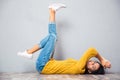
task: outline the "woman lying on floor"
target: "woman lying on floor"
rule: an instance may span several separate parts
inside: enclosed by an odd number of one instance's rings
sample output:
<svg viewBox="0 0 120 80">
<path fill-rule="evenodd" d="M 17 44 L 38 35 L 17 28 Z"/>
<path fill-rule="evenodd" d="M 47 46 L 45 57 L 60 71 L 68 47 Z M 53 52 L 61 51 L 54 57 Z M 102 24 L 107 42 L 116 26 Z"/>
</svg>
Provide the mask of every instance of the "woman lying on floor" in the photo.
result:
<svg viewBox="0 0 120 80">
<path fill-rule="evenodd" d="M 55 19 L 55 15 L 56 11 L 57 11 L 62 8 L 65 8 L 65 5 L 63 4 L 57 3 L 59 4 L 53 4 L 49 6 L 50 17 L 49 20 L 49 33 L 40 43 L 34 46 L 33 47 L 33 48 L 26 50 L 23 52 L 18 52 L 18 55 L 21 56 L 29 58 L 32 58 L 32 54 L 37 51 L 41 49 L 41 51 L 38 58 L 36 62 L 36 68 L 39 73 L 48 74 L 86 74 L 84 73 L 91 74 L 103 74 L 105 73 L 104 68 L 110 68 L 111 66 L 110 62 L 104 58 L 98 53 L 96 49 L 92 48 L 89 48 L 83 55 L 79 60 L 70 59 L 64 60 L 56 60 L 52 58 L 51 59 L 52 52 L 53 52 L 57 37 L 56 28 Z M 101 62 L 95 61 L 89 59 L 93 57 L 95 57 Z"/>
</svg>

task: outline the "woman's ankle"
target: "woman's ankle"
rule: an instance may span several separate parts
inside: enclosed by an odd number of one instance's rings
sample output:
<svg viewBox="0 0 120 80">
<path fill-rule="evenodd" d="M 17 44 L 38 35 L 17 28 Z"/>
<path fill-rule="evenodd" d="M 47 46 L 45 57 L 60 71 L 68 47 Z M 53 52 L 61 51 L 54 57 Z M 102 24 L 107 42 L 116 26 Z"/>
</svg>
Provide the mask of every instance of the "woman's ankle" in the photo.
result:
<svg viewBox="0 0 120 80">
<path fill-rule="evenodd" d="M 28 54 L 32 54 L 34 53 L 30 50 L 26 50 Z"/>
</svg>

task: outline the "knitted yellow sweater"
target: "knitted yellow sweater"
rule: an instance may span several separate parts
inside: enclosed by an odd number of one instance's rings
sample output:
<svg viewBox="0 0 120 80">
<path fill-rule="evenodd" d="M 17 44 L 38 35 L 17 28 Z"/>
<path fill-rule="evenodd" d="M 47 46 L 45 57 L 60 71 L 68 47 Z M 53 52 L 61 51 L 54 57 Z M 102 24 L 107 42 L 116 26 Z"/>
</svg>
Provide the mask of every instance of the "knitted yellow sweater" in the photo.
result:
<svg viewBox="0 0 120 80">
<path fill-rule="evenodd" d="M 83 55 L 80 59 L 81 60 L 76 60 L 69 58 L 71 59 L 63 60 L 58 60 L 52 59 L 47 62 L 43 69 L 41 73 L 46 74 L 83 74 L 85 71 L 85 67 L 87 62 L 91 57 L 95 57 L 97 54 L 97 53 L 96 49 L 92 48 L 89 48 Z"/>
</svg>

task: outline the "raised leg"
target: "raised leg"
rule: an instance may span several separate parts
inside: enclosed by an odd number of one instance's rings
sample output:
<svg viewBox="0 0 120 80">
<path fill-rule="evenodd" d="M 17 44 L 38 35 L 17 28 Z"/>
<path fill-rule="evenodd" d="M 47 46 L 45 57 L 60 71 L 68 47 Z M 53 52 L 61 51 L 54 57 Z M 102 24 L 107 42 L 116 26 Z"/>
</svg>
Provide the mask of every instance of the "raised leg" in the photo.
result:
<svg viewBox="0 0 120 80">
<path fill-rule="evenodd" d="M 40 44 L 35 45 L 31 48 L 26 50 L 24 52 L 20 52 L 16 53 L 20 56 L 22 56 L 28 58 L 32 58 L 32 54 L 37 51 L 45 47 L 49 41 L 49 45 L 50 43 L 49 39 L 50 40 L 52 40 L 51 37 L 51 36 L 54 37 L 55 40 L 52 41 L 57 41 L 56 40 L 56 30 L 55 19 L 55 15 L 56 11 L 60 9 L 60 8 L 64 8 L 66 6 L 63 4 L 58 3 L 60 4 L 53 4 L 49 6 L 49 11 L 50 15 L 49 20 L 50 21 L 49 26 L 49 35 L 40 42 Z M 51 42 L 54 46 L 55 43 Z M 45 48 L 45 49 L 46 49 L 47 48 Z"/>
<path fill-rule="evenodd" d="M 43 39 L 40 43 L 41 44 L 37 44 L 32 47 L 33 48 L 28 49 L 23 52 L 18 52 L 17 54 L 20 56 L 27 57 L 25 58 L 30 58 L 31 59 L 32 58 L 32 54 L 37 51 L 43 48 L 44 48 L 44 47 L 48 41 L 51 34 L 52 35 L 55 37 L 56 37 L 56 31 L 55 18 L 55 11 L 54 10 L 50 8 L 49 10 L 50 16 L 49 20 L 50 22 L 48 26 L 49 27 L 48 30 L 49 28 L 48 32 L 49 32 L 48 36 Z"/>
<path fill-rule="evenodd" d="M 38 72 L 41 72 L 46 63 L 48 62 L 51 57 L 51 54 L 53 57 L 52 52 L 53 52 L 57 37 L 56 34 L 57 36 L 56 30 L 55 17 L 56 9 L 55 11 L 53 4 L 51 8 L 49 5 L 49 11 L 50 15 L 49 20 L 49 26 L 48 24 L 49 30 L 49 36 L 48 34 L 49 38 L 47 42 L 44 46 L 38 57 L 38 58 L 36 62 L 36 68 Z M 57 8 L 59 8 L 63 7 L 60 5 L 56 5 L 60 7 Z"/>
<path fill-rule="evenodd" d="M 43 68 L 46 63 L 47 63 L 50 58 L 52 51 L 53 51 L 56 40 L 56 30 L 55 17 L 55 11 L 53 9 L 49 9 L 50 17 L 49 16 L 49 21 L 50 21 L 48 26 L 49 30 L 48 33 L 49 31 L 48 39 L 46 43 L 40 53 L 36 62 L 36 68 L 39 73 Z M 41 44 L 45 42 L 44 40 L 39 44 L 39 46 L 43 45 Z"/>
<path fill-rule="evenodd" d="M 46 44 L 49 38 L 49 36 L 46 37 L 41 41 L 39 45 L 37 44 L 31 48 L 26 51 L 30 54 L 32 54 L 37 51 L 43 48 L 44 48 L 44 47 Z M 49 10 L 50 16 L 49 18 L 50 24 L 48 24 L 52 26 L 49 26 L 49 34 L 53 33 L 56 34 L 56 27 L 53 27 L 55 26 L 51 23 L 55 23 L 55 11 L 54 10 L 50 8 Z"/>
</svg>

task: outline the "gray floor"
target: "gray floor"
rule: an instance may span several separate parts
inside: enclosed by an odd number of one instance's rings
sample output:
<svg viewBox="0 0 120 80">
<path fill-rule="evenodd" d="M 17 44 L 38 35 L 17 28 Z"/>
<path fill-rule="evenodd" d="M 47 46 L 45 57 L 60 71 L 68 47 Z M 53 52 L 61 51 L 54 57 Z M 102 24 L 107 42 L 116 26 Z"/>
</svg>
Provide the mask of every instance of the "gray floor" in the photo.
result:
<svg viewBox="0 0 120 80">
<path fill-rule="evenodd" d="M 46 75 L 35 73 L 0 73 L 0 80 L 120 80 L 120 73 L 117 73 L 113 74 L 115 73 L 110 74 L 100 75 L 60 75 L 56 74 L 52 75 Z"/>
</svg>

